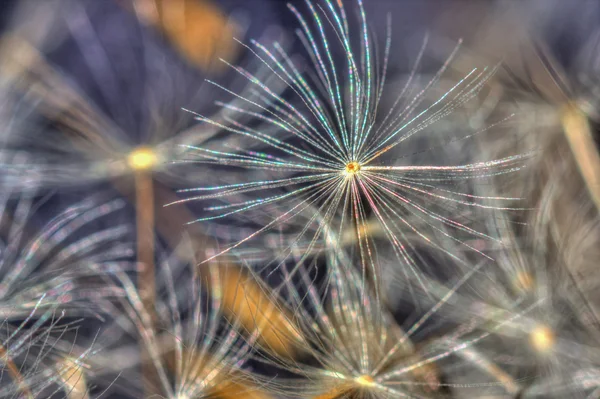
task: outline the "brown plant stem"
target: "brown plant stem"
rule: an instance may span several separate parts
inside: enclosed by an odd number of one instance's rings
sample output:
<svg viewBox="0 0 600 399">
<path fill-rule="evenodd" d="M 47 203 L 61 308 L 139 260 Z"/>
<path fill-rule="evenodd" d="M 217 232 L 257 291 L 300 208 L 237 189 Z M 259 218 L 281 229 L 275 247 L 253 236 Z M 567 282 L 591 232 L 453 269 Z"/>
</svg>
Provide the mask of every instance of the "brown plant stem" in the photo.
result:
<svg viewBox="0 0 600 399">
<path fill-rule="evenodd" d="M 268 322 L 279 327 L 276 331 L 259 338 L 262 343 L 283 356 L 298 355 L 298 338 L 294 333 L 295 329 L 289 320 L 289 315 L 285 315 L 259 287 L 257 282 L 251 278 L 246 277 L 241 283 L 244 287 L 237 288 L 231 284 L 223 284 L 223 289 L 227 289 L 225 300 L 230 302 L 224 304 L 224 310 L 228 312 L 230 317 L 240 318 L 246 331 L 265 330 Z M 175 250 L 175 255 L 183 261 L 192 262 L 206 258 L 205 251 L 213 241 L 202 232 L 199 224 L 185 225 L 189 221 L 194 219 L 194 215 L 183 205 L 179 206 L 163 207 L 162 204 L 174 202 L 177 198 L 169 188 L 154 180 L 152 185 L 156 219 L 154 222 L 157 233 L 163 238 L 169 247 Z M 113 181 L 113 185 L 131 201 L 134 197 L 129 179 L 121 178 Z M 238 267 L 226 263 L 218 267 L 231 270 L 231 277 L 235 275 L 235 279 L 231 278 L 227 282 L 238 282 L 241 272 Z M 179 245 L 184 235 L 188 235 L 195 245 L 194 249 L 195 253 L 182 249 Z M 240 302 L 237 298 L 245 292 L 252 293 L 252 300 Z M 261 307 L 255 306 L 262 303 Z"/>
<path fill-rule="evenodd" d="M 588 190 L 598 210 L 600 211 L 600 156 L 594 142 L 589 124 L 586 115 L 573 104 L 570 104 L 565 107 L 561 120 L 564 132 L 579 170 L 584 180 Z"/>
<path fill-rule="evenodd" d="M 25 383 L 24 384 L 24 379 L 14 362 L 12 360 L 4 346 L 0 344 L 0 358 L 4 359 L 3 361 L 7 368 L 10 374 L 13 379 L 17 383 L 19 391 L 23 394 L 23 396 L 29 399 L 33 399 L 34 397 L 32 393 Z"/>
<path fill-rule="evenodd" d="M 153 185 L 151 173 L 144 171 L 135 172 L 136 208 L 137 250 L 137 258 L 138 262 L 142 267 L 138 274 L 138 279 L 140 296 L 149 314 L 153 315 L 155 311 L 156 294 L 155 289 L 154 240 L 154 210 Z"/>
<path fill-rule="evenodd" d="M 152 175 L 151 171 L 143 170 L 139 170 L 134 173 L 135 191 L 136 217 L 137 239 L 137 258 L 139 270 L 138 273 L 138 288 L 142 302 L 150 318 L 151 322 L 150 330 L 155 334 L 156 320 L 155 312 L 156 296 L 156 289 L 154 255 L 154 195 Z M 142 361 L 142 375 L 144 379 L 144 386 L 146 397 L 150 397 L 154 393 L 152 382 L 155 371 L 151 362 Z M 142 358 L 151 358 L 145 354 L 146 349 L 143 344 L 141 346 Z"/>
<path fill-rule="evenodd" d="M 472 348 L 466 348 L 463 350 L 457 352 L 457 355 L 462 357 L 467 360 L 472 362 L 478 366 L 489 375 L 493 376 L 496 380 L 502 384 L 508 394 L 512 395 L 516 395 L 521 388 L 515 380 L 507 373 L 494 363 L 476 353 Z"/>
</svg>

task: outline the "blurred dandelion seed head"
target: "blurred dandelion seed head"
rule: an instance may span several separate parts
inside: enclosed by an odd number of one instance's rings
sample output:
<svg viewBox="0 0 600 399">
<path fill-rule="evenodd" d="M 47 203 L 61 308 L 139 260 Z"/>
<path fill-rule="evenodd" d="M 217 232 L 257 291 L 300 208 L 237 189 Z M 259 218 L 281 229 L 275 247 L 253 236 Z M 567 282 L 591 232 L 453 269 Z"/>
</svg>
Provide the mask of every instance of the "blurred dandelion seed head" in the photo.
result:
<svg viewBox="0 0 600 399">
<path fill-rule="evenodd" d="M 375 386 L 375 382 L 374 382 L 373 378 L 368 375 L 361 375 L 355 379 L 355 382 L 359 385 L 365 387 L 370 387 L 368 388 Z"/>
<path fill-rule="evenodd" d="M 555 341 L 555 336 L 553 331 L 549 327 L 544 325 L 541 325 L 536 327 L 531 331 L 530 336 L 530 341 L 532 345 L 536 351 L 543 354 L 549 352 L 554 347 Z"/>
<path fill-rule="evenodd" d="M 156 164 L 157 164 L 158 158 L 157 154 L 150 148 L 146 147 L 141 147 L 134 150 L 128 155 L 127 160 L 129 167 L 133 170 L 139 171 L 143 171 L 153 169 Z"/>
</svg>

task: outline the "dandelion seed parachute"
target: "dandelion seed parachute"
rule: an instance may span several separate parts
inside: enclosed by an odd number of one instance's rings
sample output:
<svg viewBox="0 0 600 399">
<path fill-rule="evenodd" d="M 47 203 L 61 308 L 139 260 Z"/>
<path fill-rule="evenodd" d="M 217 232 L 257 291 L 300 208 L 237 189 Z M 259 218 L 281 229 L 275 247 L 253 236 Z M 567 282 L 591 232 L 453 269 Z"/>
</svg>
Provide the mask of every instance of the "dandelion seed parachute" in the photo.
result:
<svg viewBox="0 0 600 399">
<path fill-rule="evenodd" d="M 547 225 L 542 222 L 547 216 L 548 206 L 557 206 L 550 201 L 524 216 L 531 222 L 526 225 L 515 223 L 507 223 L 500 228 L 505 246 L 498 250 L 498 261 L 499 277 L 507 283 L 504 297 L 496 297 L 500 306 L 520 308 L 537 300 L 541 304 L 516 326 L 502 332 L 514 346 L 522 347 L 511 356 L 519 360 L 520 368 L 512 373 L 528 370 L 536 376 L 530 381 L 522 383 L 521 398 L 543 397 L 554 398 L 565 397 L 592 397 L 597 387 L 576 377 L 586 369 L 596 368 L 600 358 L 600 354 L 597 350 L 600 327 L 595 311 L 596 305 L 589 293 L 581 289 L 580 282 L 570 274 L 574 261 L 564 253 L 555 254 L 556 249 L 547 235 Z M 586 258 L 590 250 L 582 246 L 579 256 Z M 528 360 L 518 353 L 530 353 L 534 355 Z M 567 241 L 561 243 L 567 248 L 572 244 Z M 560 230 L 553 233 L 563 234 Z M 595 276 L 588 276 L 591 281 Z M 487 301 L 495 300 L 492 296 Z M 523 333 L 528 338 L 523 340 Z M 549 188 L 541 186 L 544 191 Z"/>
<path fill-rule="evenodd" d="M 22 190 L 28 189 L 29 176 L 38 175 L 37 188 L 71 187 L 131 175 L 140 166 L 133 160 L 142 149 L 153 159 L 149 167 L 167 186 L 188 183 L 207 176 L 193 165 L 173 165 L 169 162 L 184 150 L 179 144 L 201 145 L 218 133 L 217 129 L 190 127 L 192 116 L 181 110 L 182 106 L 196 108 L 204 103 L 200 75 L 162 45 L 149 27 L 137 21 L 134 15 L 112 3 L 83 2 L 75 4 L 57 0 L 54 12 L 35 14 L 37 26 L 52 26 L 43 36 L 45 40 L 27 41 L 31 25 L 25 22 L 16 23 L 18 34 L 5 36 L 2 41 L 0 71 L 6 127 L 0 135 L 0 150 L 7 160 L 23 150 L 32 155 L 27 165 L 2 164 L 2 182 L 9 182 Z M 119 43 L 112 42 L 115 32 L 107 33 L 112 28 L 96 15 L 111 14 L 110 20 L 125 31 L 118 31 Z M 229 111 L 214 114 L 215 120 L 221 120 Z M 232 83 L 237 87 L 242 79 L 233 79 Z M 96 7 L 101 7 L 104 12 L 98 13 Z M 124 83 L 125 76 L 133 79 Z M 61 57 L 68 51 L 70 57 Z M 252 95 L 242 89 L 247 97 Z"/>
<path fill-rule="evenodd" d="M 442 226 L 481 237 L 477 231 L 454 220 L 445 210 L 445 203 L 468 207 L 482 207 L 480 199 L 468 193 L 458 192 L 439 184 L 519 170 L 525 156 L 511 156 L 486 162 L 447 166 L 403 164 L 399 151 L 410 138 L 437 122 L 473 97 L 494 71 L 474 69 L 437 100 L 426 105 L 426 94 L 437 83 L 455 54 L 451 54 L 437 74 L 424 87 L 416 88 L 414 76 L 425 50 L 421 51 L 406 84 L 391 107 L 385 113 L 380 110 L 385 87 L 388 59 L 391 45 L 388 39 L 383 57 L 377 54 L 361 1 L 356 1 L 359 20 L 360 44 L 355 44 L 344 4 L 326 0 L 317 3 L 306 1 L 311 20 L 292 5 L 288 6 L 299 22 L 299 33 L 316 73 L 304 72 L 276 41 L 271 49 L 254 40 L 247 48 L 270 69 L 272 75 L 288 86 L 290 96 L 277 95 L 268 84 L 241 67 L 230 66 L 254 85 L 261 96 L 250 99 L 211 81 L 246 106 L 222 104 L 236 116 L 253 117 L 264 126 L 278 129 L 273 133 L 266 133 L 259 127 L 229 118 L 227 125 L 198 114 L 198 120 L 254 141 L 255 146 L 236 148 L 213 148 L 193 147 L 187 160 L 207 165 L 222 166 L 242 172 L 222 185 L 205 186 L 183 190 L 191 196 L 176 203 L 199 200 L 206 204 L 207 215 L 194 221 L 210 223 L 235 219 L 254 222 L 259 226 L 223 251 L 228 252 L 261 234 L 285 229 L 289 237 L 283 259 L 298 245 L 305 247 L 307 256 L 324 243 L 324 232 L 327 227 L 338 235 L 353 230 L 356 237 L 360 266 L 365 274 L 376 276 L 375 243 L 361 233 L 368 229 L 368 216 L 377 223 L 407 275 L 418 275 L 417 261 L 406 246 L 406 235 L 412 231 L 432 246 L 437 246 L 430 238 Z M 422 221 L 423 230 L 418 231 L 409 218 Z M 334 48 L 344 53 L 341 59 L 334 58 Z"/>
<path fill-rule="evenodd" d="M 476 347 L 457 352 L 458 361 L 454 361 L 454 367 L 445 370 L 447 379 L 465 385 L 486 375 L 501 382 L 507 393 L 525 398 L 544 397 L 587 397 L 597 388 L 586 379 L 586 384 L 574 377 L 595 368 L 600 357 L 596 350 L 598 325 L 594 318 L 593 309 L 578 289 L 575 281 L 565 273 L 564 259 L 555 257 L 544 236 L 545 226 L 537 224 L 526 225 L 517 221 L 525 215 L 544 212 L 540 209 L 519 213 L 497 210 L 474 216 L 486 220 L 488 228 L 483 232 L 495 238 L 496 245 L 488 245 L 484 250 L 497 260 L 476 266 L 477 272 L 455 291 L 447 281 L 430 277 L 428 281 L 429 295 L 409 296 L 405 291 L 395 306 L 426 308 L 435 305 L 435 301 L 452 292 L 451 298 L 444 307 L 443 318 L 453 323 L 476 324 L 478 330 L 493 332 L 493 336 L 479 342 Z M 466 257 L 455 269 L 458 276 L 468 272 L 469 254 L 460 251 L 456 242 L 446 241 L 448 251 Z M 486 387 L 477 395 L 469 387 L 457 392 L 458 397 L 486 395 Z M 475 192 L 482 195 L 496 195 L 490 186 L 476 188 Z M 397 281 L 389 291 L 402 291 Z M 473 366 L 468 373 L 461 369 L 463 364 Z M 495 327 L 500 320 L 508 320 L 499 328 Z M 530 376 L 524 380 L 518 376 Z"/>
<path fill-rule="evenodd" d="M 595 325 L 599 319 L 598 281 L 594 272 L 600 240 L 597 181 L 600 168 L 597 145 L 593 142 L 597 131 L 597 101 L 598 35 L 590 35 L 586 44 L 576 49 L 580 53 L 571 60 L 569 69 L 558 61 L 556 52 L 551 50 L 539 31 L 534 31 L 534 37 L 517 48 L 509 48 L 506 52 L 512 55 L 505 71 L 498 74 L 492 83 L 500 94 L 493 115 L 513 114 L 511 130 L 500 135 L 490 134 L 485 136 L 481 144 L 482 150 L 491 157 L 536 149 L 536 156 L 516 180 L 505 176 L 496 178 L 494 184 L 502 192 L 523 198 L 522 205 L 535 211 L 512 215 L 515 222 L 528 224 L 529 228 L 521 228 L 517 235 L 521 246 L 537 248 L 555 262 L 547 264 L 547 275 L 562 275 L 561 281 L 567 285 L 576 284 L 563 292 L 574 301 L 585 302 L 583 309 L 592 313 Z M 499 19 L 497 23 L 500 27 L 513 22 Z M 582 12 L 588 8 L 583 7 L 576 12 Z"/>
<path fill-rule="evenodd" d="M 154 300 L 154 236 L 156 230 L 164 237 L 172 232 L 178 211 L 157 213 L 153 202 L 160 202 L 161 195 L 169 196 L 171 188 L 188 180 L 195 181 L 211 176 L 193 165 L 171 165 L 168 161 L 182 149 L 178 144 L 198 145 L 211 139 L 218 131 L 213 128 L 204 129 L 190 128 L 191 114 L 181 111 L 182 105 L 194 108 L 205 103 L 198 72 L 186 65 L 156 37 L 155 32 L 113 2 L 76 2 L 58 0 L 51 11 L 26 16 L 38 22 L 33 26 L 50 25 L 53 29 L 41 36 L 46 40 L 25 40 L 31 27 L 28 23 L 19 24 L 18 35 L 4 37 L 1 44 L 0 68 L 3 108 L 7 128 L 0 133 L 0 153 L 7 162 L 0 163 L 0 185 L 9 187 L 17 193 L 66 187 L 79 189 L 108 181 L 129 198 L 136 201 L 138 258 L 146 267 L 140 268 L 138 285 L 145 303 L 152 309 Z M 20 163 L 8 162 L 24 152 L 29 156 Z M 213 115 L 217 119 L 224 118 L 228 110 Z M 63 31 L 58 44 L 54 29 Z M 245 79 L 232 79 L 235 86 L 239 80 L 246 87 Z M 132 176 L 136 185 L 129 183 Z"/>
<path fill-rule="evenodd" d="M 0 337 L 3 367 L 7 372 L 0 383 L 0 397 L 49 397 L 54 394 L 70 392 L 73 387 L 69 375 L 79 372 L 93 352 L 92 348 L 75 348 L 78 327 L 77 318 L 84 316 L 98 317 L 111 299 L 125 294 L 120 289 L 103 284 L 103 278 L 108 273 L 134 269 L 128 260 L 132 255 L 132 246 L 125 240 L 130 231 L 126 225 L 119 224 L 99 229 L 88 228 L 105 218 L 113 216 L 123 209 L 125 202 L 118 200 L 103 202 L 101 196 L 92 197 L 69 207 L 40 226 L 35 222 L 42 217 L 39 207 L 45 202 L 30 193 L 16 197 L 7 189 L 0 194 L 0 317 L 3 321 Z M 58 359 L 72 359 L 68 367 Z"/>
<path fill-rule="evenodd" d="M 262 387 L 267 382 L 244 367 L 258 338 L 257 331 L 245 331 L 239 319 L 231 318 L 231 310 L 226 308 L 231 305 L 230 278 L 237 278 L 236 284 L 244 284 L 243 276 L 233 268 L 229 271 L 228 266 L 213 264 L 198 268 L 192 264 L 182 263 L 173 256 L 165 256 L 158 264 L 158 281 L 164 282 L 158 288 L 158 298 L 153 311 L 149 310 L 129 277 L 123 273 L 115 274 L 115 281 L 127 294 L 117 307 L 123 314 L 104 333 L 100 339 L 106 349 L 96 357 L 96 366 L 104 375 L 121 374 L 121 378 L 109 389 L 114 392 L 129 392 L 133 395 L 157 396 L 176 399 L 189 398 L 223 398 L 246 397 L 256 399 L 266 399 L 271 397 Z M 139 355 L 137 339 L 142 342 L 145 354 Z M 139 366 L 152 368 L 152 373 L 140 372 Z"/>
<path fill-rule="evenodd" d="M 457 391 L 476 398 L 480 394 L 498 394 L 515 393 L 517 385 L 514 378 L 488 361 L 488 373 L 478 373 L 485 358 L 479 351 L 489 347 L 485 342 L 497 343 L 496 335 L 511 325 L 517 325 L 530 309 L 522 309 L 512 312 L 496 312 L 496 318 L 484 317 L 468 310 L 459 313 L 460 317 L 454 318 L 454 314 L 464 301 L 454 297 L 477 273 L 462 276 L 446 291 L 446 295 L 429 307 L 426 312 L 414 315 L 405 321 L 405 327 L 400 327 L 356 269 L 346 263 L 350 257 L 329 255 L 327 264 L 331 277 L 321 285 L 312 278 L 309 265 L 296 266 L 296 276 L 289 276 L 282 267 L 284 288 L 276 292 L 285 314 L 293 311 L 292 323 L 298 331 L 294 334 L 304 338 L 300 343 L 304 357 L 292 359 L 279 356 L 268 356 L 269 348 L 264 348 L 267 362 L 298 375 L 301 379 L 282 380 L 280 384 L 285 396 L 316 399 L 335 398 L 363 398 L 444 397 Z M 431 322 L 436 316 L 450 322 L 453 327 L 443 327 L 433 332 Z M 282 336 L 290 333 L 274 325 L 272 329 Z M 459 379 L 466 374 L 472 377 L 466 381 Z"/>
</svg>

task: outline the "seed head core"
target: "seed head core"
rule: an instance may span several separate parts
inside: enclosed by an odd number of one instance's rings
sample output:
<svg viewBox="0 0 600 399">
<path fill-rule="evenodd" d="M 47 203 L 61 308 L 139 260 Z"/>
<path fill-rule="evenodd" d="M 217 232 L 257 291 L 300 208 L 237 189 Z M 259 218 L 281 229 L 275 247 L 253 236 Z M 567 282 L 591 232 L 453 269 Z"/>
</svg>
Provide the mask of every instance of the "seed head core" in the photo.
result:
<svg viewBox="0 0 600 399">
<path fill-rule="evenodd" d="M 128 155 L 127 160 L 128 164 L 131 169 L 139 171 L 152 169 L 157 161 L 157 156 L 152 149 L 145 147 L 141 147 L 134 150 Z"/>
<path fill-rule="evenodd" d="M 537 351 L 542 353 L 546 353 L 552 349 L 554 345 L 555 341 L 555 337 L 553 331 L 549 327 L 541 325 L 533 329 L 530 334 L 530 340 L 532 345 Z"/>
<path fill-rule="evenodd" d="M 355 379 L 356 383 L 360 384 L 359 385 L 368 387 L 374 385 L 374 381 L 372 377 L 368 375 L 363 375 L 356 378 Z"/>
<path fill-rule="evenodd" d="M 354 161 L 347 163 L 345 169 L 345 173 L 348 175 L 353 175 L 359 172 L 361 168 L 361 166 L 358 162 Z"/>
</svg>

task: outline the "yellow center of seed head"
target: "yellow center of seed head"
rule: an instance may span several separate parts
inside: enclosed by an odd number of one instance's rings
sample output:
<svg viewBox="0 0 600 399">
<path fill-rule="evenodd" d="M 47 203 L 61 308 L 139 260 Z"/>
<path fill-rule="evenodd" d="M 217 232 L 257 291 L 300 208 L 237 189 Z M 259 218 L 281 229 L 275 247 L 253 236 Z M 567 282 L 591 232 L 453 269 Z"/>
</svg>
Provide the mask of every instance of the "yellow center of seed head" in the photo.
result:
<svg viewBox="0 0 600 399">
<path fill-rule="evenodd" d="M 353 175 L 359 172 L 361 168 L 361 166 L 358 162 L 354 161 L 347 163 L 345 169 L 345 173 L 348 175 Z"/>
<path fill-rule="evenodd" d="M 363 375 L 356 378 L 355 379 L 356 383 L 362 386 L 369 387 L 373 386 L 374 385 L 374 381 L 373 378 L 367 375 Z"/>
<path fill-rule="evenodd" d="M 530 341 L 533 347 L 539 352 L 547 352 L 553 348 L 555 341 L 554 333 L 549 327 L 545 326 L 537 326 L 530 334 Z"/>
<path fill-rule="evenodd" d="M 136 149 L 129 154 L 127 158 L 128 165 L 131 169 L 139 171 L 152 169 L 157 161 L 157 157 L 153 150 L 149 148 L 145 147 L 141 147 Z"/>
</svg>

